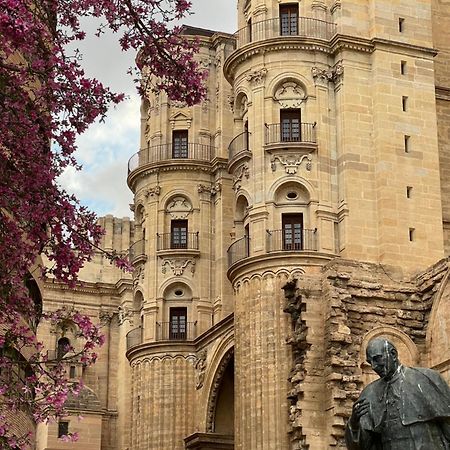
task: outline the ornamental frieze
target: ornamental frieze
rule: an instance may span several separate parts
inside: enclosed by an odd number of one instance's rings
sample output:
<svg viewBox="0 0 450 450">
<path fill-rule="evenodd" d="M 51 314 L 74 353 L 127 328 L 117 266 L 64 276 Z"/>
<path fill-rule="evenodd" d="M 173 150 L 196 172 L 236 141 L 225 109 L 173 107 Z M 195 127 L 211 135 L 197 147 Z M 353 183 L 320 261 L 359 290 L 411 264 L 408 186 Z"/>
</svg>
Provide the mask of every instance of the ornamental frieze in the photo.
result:
<svg viewBox="0 0 450 450">
<path fill-rule="evenodd" d="M 266 67 L 261 69 L 252 71 L 246 76 L 246 80 L 252 84 L 256 86 L 259 86 L 263 84 L 268 71 L 267 71 Z"/>
<path fill-rule="evenodd" d="M 342 76 L 344 72 L 344 68 L 342 64 L 338 63 L 332 68 L 326 69 L 322 69 L 315 66 L 311 67 L 311 72 L 312 76 L 316 83 L 319 82 L 335 82 L 339 81 Z"/>
<path fill-rule="evenodd" d="M 190 270 L 193 275 L 195 273 L 196 263 L 196 259 L 181 259 L 183 260 L 175 259 L 163 259 L 161 266 L 161 270 L 163 274 L 167 274 L 167 265 L 172 271 L 173 275 L 177 276 L 181 276 L 190 263 L 191 267 Z"/>
<path fill-rule="evenodd" d="M 278 155 L 272 156 L 271 161 L 271 167 L 273 172 L 276 171 L 277 163 L 278 162 L 283 166 L 287 174 L 296 174 L 300 166 L 305 162 L 305 167 L 307 171 L 311 171 L 312 167 L 312 157 L 309 153 L 308 155 L 286 155 L 288 156 Z"/>
</svg>

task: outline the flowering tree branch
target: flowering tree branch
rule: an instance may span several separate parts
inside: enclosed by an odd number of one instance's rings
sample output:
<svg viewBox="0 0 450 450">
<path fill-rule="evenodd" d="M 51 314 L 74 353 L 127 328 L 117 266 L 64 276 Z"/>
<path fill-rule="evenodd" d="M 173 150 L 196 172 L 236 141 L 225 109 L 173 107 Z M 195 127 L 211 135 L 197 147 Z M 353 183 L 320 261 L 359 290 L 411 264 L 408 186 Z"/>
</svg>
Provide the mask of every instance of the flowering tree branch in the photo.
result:
<svg viewBox="0 0 450 450">
<path fill-rule="evenodd" d="M 69 166 L 79 167 L 74 157 L 77 136 L 85 131 L 95 120 L 104 118 L 109 107 L 123 100 L 124 95 L 113 93 L 98 80 L 86 78 L 78 52 L 72 55 L 65 54 L 68 44 L 85 39 L 85 33 L 80 24 L 80 18 L 89 16 L 103 19 L 98 35 L 107 27 L 120 34 L 121 49 L 139 51 L 139 65 L 146 68 L 146 78 L 138 87 L 143 93 L 148 89 L 165 90 L 170 98 L 192 105 L 205 97 L 204 76 L 195 58 L 197 43 L 184 38 L 179 27 L 170 27 L 170 23 L 181 18 L 189 12 L 190 4 L 187 0 L 0 0 L 0 319 L 1 375 L 11 377 L 0 380 L 0 444 L 2 448 L 25 447 L 29 436 L 15 436 L 4 411 L 27 408 L 36 422 L 43 422 L 64 413 L 64 402 L 69 394 L 75 395 L 80 386 L 65 379 L 64 361 L 49 361 L 30 324 L 35 322 L 36 310 L 25 284 L 28 272 L 39 255 L 44 255 L 51 265 L 40 267 L 42 276 L 51 276 L 72 286 L 76 283 L 79 269 L 92 258 L 103 233 L 94 214 L 79 204 L 77 199 L 63 190 L 57 183 L 58 176 Z M 95 360 L 93 348 L 103 343 L 100 332 L 90 321 L 74 312 L 71 316 L 86 344 L 75 356 L 86 366 Z M 116 255 L 110 255 L 114 263 L 125 269 L 127 263 Z M 63 315 L 47 316 L 50 321 L 69 320 Z M 19 354 L 28 354 L 25 361 L 19 358 Z M 28 373 L 21 376 L 26 366 Z"/>
</svg>

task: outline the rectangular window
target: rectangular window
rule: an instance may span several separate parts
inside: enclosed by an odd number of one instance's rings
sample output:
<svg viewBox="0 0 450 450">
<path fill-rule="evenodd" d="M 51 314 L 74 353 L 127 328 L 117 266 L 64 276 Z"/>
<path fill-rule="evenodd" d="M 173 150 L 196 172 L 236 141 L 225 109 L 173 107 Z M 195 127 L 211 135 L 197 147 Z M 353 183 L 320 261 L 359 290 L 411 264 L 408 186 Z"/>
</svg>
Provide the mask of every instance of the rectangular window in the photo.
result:
<svg viewBox="0 0 450 450">
<path fill-rule="evenodd" d="M 407 65 L 406 61 L 401 61 L 400 68 L 401 73 L 402 75 L 406 75 L 407 71 Z"/>
<path fill-rule="evenodd" d="M 188 158 L 188 130 L 177 130 L 173 131 L 172 138 L 173 139 L 172 146 L 172 158 Z"/>
<path fill-rule="evenodd" d="M 407 186 L 406 190 L 406 194 L 407 198 L 411 198 L 412 194 L 412 189 L 414 189 L 410 186 Z"/>
<path fill-rule="evenodd" d="M 288 4 L 284 5 L 280 5 L 279 16 L 280 14 L 280 32 L 281 36 L 298 35 L 299 33 L 299 13 L 298 4 Z"/>
<path fill-rule="evenodd" d="M 74 377 L 75 379 L 76 373 L 76 367 L 74 366 L 70 366 L 69 374 L 69 378 L 73 379 Z"/>
<path fill-rule="evenodd" d="M 287 109 L 280 111 L 280 131 L 281 135 L 280 137 L 282 142 L 301 142 L 301 109 Z"/>
<path fill-rule="evenodd" d="M 413 228 L 409 228 L 409 241 L 414 241 L 415 229 Z"/>
<path fill-rule="evenodd" d="M 177 307 L 175 308 L 170 308 L 169 336 L 169 339 L 174 340 L 186 340 L 187 336 L 187 308 L 183 307 Z"/>
<path fill-rule="evenodd" d="M 252 33 L 253 33 L 252 26 L 252 22 L 251 18 L 250 18 L 247 23 L 247 31 L 248 35 L 247 38 L 246 43 L 248 43 L 252 42 L 253 38 Z"/>
<path fill-rule="evenodd" d="M 404 149 L 405 153 L 409 153 L 410 151 L 410 136 L 406 135 L 404 135 Z"/>
<path fill-rule="evenodd" d="M 406 96 L 402 96 L 402 109 L 403 111 L 407 111 L 408 101 L 408 97 Z"/>
<path fill-rule="evenodd" d="M 171 249 L 183 249 L 187 248 L 188 244 L 188 220 L 171 220 Z"/>
<path fill-rule="evenodd" d="M 404 32 L 405 24 L 405 19 L 403 18 L 399 18 L 398 21 L 398 29 L 400 33 Z"/>
<path fill-rule="evenodd" d="M 303 250 L 303 214 L 283 214 L 282 217 L 283 250 Z"/>
<path fill-rule="evenodd" d="M 69 422 L 67 421 L 59 421 L 58 424 L 58 438 L 62 438 L 60 437 L 65 436 L 69 433 Z"/>
</svg>

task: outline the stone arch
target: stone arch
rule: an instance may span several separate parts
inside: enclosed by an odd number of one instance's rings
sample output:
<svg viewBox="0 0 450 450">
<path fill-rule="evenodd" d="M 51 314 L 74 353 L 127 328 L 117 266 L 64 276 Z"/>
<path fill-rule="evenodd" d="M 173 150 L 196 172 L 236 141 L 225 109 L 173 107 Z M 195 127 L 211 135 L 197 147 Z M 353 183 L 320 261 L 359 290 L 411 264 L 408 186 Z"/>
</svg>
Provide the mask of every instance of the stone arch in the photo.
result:
<svg viewBox="0 0 450 450">
<path fill-rule="evenodd" d="M 172 290 L 176 289 L 176 287 L 181 286 L 186 289 L 190 294 L 193 298 L 195 296 L 195 292 L 194 287 L 191 280 L 184 276 L 180 276 L 175 279 L 174 278 L 170 278 L 166 280 L 159 286 L 158 293 L 158 299 L 162 299 L 166 297 L 164 296 Z"/>
<path fill-rule="evenodd" d="M 248 197 L 241 192 L 237 197 L 235 204 L 235 221 L 244 221 L 244 217 L 247 215 L 246 211 L 250 205 L 248 199 Z"/>
<path fill-rule="evenodd" d="M 134 311 L 140 311 L 143 305 L 144 300 L 144 296 L 142 291 L 140 290 L 142 289 L 137 289 L 134 294 L 133 301 L 133 307 Z"/>
<path fill-rule="evenodd" d="M 136 225 L 142 225 L 143 222 L 145 217 L 145 208 L 144 204 L 140 201 L 136 203 L 134 216 Z"/>
<path fill-rule="evenodd" d="M 173 219 L 185 219 L 191 214 L 193 210 L 193 206 L 189 196 L 184 194 L 176 194 L 170 196 L 165 202 L 164 207 L 166 214 L 170 215 Z"/>
<path fill-rule="evenodd" d="M 318 202 L 318 198 L 317 193 L 315 188 L 309 181 L 299 175 L 294 177 L 290 176 L 283 176 L 274 182 L 269 188 L 267 194 L 267 202 L 273 202 L 277 191 L 279 192 L 283 185 L 291 185 L 296 186 L 303 191 L 307 192 L 309 196 L 309 203 L 314 202 Z"/>
<path fill-rule="evenodd" d="M 364 386 L 365 385 L 378 378 L 376 374 L 372 370 L 370 366 L 366 361 L 366 351 L 369 341 L 375 338 L 382 337 L 386 338 L 396 346 L 400 361 L 407 366 L 416 366 L 419 361 L 419 352 L 415 344 L 407 334 L 391 326 L 383 326 L 374 328 L 364 335 L 361 343 L 359 357 L 359 366 L 362 370 Z"/>
<path fill-rule="evenodd" d="M 237 95 L 234 102 L 234 116 L 235 120 L 243 120 L 246 115 L 248 111 L 248 106 L 249 100 L 248 96 L 245 92 L 241 91 Z"/>
<path fill-rule="evenodd" d="M 205 385 L 208 389 L 208 396 L 206 412 L 206 432 L 210 433 L 219 432 L 219 431 L 223 433 L 223 429 L 217 430 L 216 424 L 218 409 L 222 407 L 220 403 L 222 390 L 221 390 L 224 386 L 224 382 L 231 381 L 226 379 L 230 374 L 230 363 L 234 369 L 234 345 L 233 338 L 231 335 L 219 348 L 216 352 L 211 361 L 209 375 L 205 381 Z M 232 397 L 232 406 L 234 401 L 234 394 Z"/>
<path fill-rule="evenodd" d="M 446 273 L 443 278 L 438 291 L 434 300 L 427 328 L 426 341 L 427 361 L 427 365 L 438 370 L 450 373 L 450 285 L 449 281 L 450 275 L 450 265 Z"/>
<path fill-rule="evenodd" d="M 273 78 L 269 83 L 267 87 L 267 92 L 275 99 L 276 93 L 281 86 L 285 83 L 295 83 L 303 90 L 305 95 L 305 99 L 309 97 L 309 93 L 314 92 L 314 87 L 310 80 L 306 77 L 299 73 L 293 72 L 283 72 Z"/>
</svg>

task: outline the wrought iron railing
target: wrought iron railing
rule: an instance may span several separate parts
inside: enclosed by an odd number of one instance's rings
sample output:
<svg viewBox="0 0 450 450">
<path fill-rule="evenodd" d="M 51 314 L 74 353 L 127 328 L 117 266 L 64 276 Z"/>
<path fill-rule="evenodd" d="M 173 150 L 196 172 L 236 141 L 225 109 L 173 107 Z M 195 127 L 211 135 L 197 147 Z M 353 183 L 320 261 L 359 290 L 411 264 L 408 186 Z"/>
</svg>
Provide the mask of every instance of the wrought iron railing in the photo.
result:
<svg viewBox="0 0 450 450">
<path fill-rule="evenodd" d="M 249 141 L 250 135 L 249 131 L 244 131 L 238 135 L 233 138 L 228 147 L 228 157 L 230 161 L 238 154 L 243 152 L 250 151 Z"/>
<path fill-rule="evenodd" d="M 302 229 L 298 232 L 287 232 L 281 229 L 282 230 L 268 230 L 266 235 L 267 239 L 266 246 L 267 252 L 284 251 L 318 251 L 317 233 L 317 229 Z"/>
<path fill-rule="evenodd" d="M 157 250 L 184 249 L 195 250 L 199 250 L 199 232 L 189 232 L 182 236 L 177 233 L 157 233 Z"/>
<path fill-rule="evenodd" d="M 143 339 L 142 338 L 142 329 L 143 328 L 139 327 L 128 332 L 126 336 L 126 346 L 127 350 L 142 343 Z"/>
<path fill-rule="evenodd" d="M 227 251 L 228 259 L 228 266 L 230 267 L 237 262 L 250 256 L 250 238 L 247 236 L 245 236 L 232 243 L 229 247 Z"/>
<path fill-rule="evenodd" d="M 188 143 L 184 146 L 180 148 L 179 146 L 175 149 L 172 143 L 166 143 L 152 146 L 146 149 L 142 149 L 131 157 L 128 163 L 128 173 L 129 173 L 146 164 L 175 159 L 175 160 L 182 159 L 206 161 L 211 161 L 215 156 L 215 147 L 208 145 L 197 143 Z"/>
<path fill-rule="evenodd" d="M 141 239 L 133 244 L 132 245 L 129 249 L 129 260 L 132 261 L 135 259 L 145 255 L 145 239 Z"/>
<path fill-rule="evenodd" d="M 338 27 L 335 23 L 324 21 L 318 19 L 305 17 L 299 17 L 297 21 L 290 20 L 288 26 L 279 18 L 274 18 L 250 24 L 242 28 L 235 33 L 236 43 L 237 48 L 255 41 L 259 41 L 282 36 L 283 37 L 296 36 L 326 40 L 330 40 L 336 33 Z"/>
<path fill-rule="evenodd" d="M 288 142 L 296 142 L 315 143 L 317 142 L 316 135 L 316 123 L 305 123 L 303 121 L 297 129 L 292 126 L 282 126 L 284 125 L 279 123 L 273 124 L 266 124 L 265 137 L 265 145 Z"/>
<path fill-rule="evenodd" d="M 185 341 L 193 341 L 196 337 L 196 328 L 197 322 L 182 322 L 176 321 L 174 322 L 157 322 L 156 339 L 158 341 L 166 340 Z"/>
</svg>

